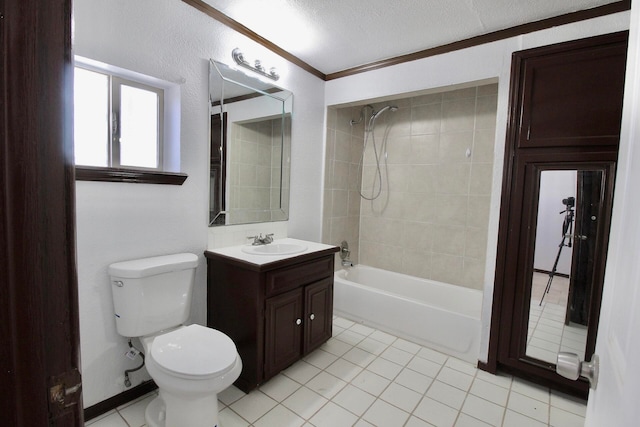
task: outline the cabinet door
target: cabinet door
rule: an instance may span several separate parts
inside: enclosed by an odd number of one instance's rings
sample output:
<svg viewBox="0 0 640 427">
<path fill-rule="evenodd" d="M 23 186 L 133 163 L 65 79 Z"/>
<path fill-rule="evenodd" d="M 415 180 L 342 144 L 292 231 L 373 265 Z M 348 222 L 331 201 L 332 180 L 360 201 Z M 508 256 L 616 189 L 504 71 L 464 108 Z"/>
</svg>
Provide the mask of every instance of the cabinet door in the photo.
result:
<svg viewBox="0 0 640 427">
<path fill-rule="evenodd" d="M 304 291 L 305 305 L 305 311 L 304 326 L 305 330 L 303 355 L 315 349 L 325 342 L 331 337 L 332 333 L 333 295 L 333 278 L 329 277 L 310 285 L 306 286 Z"/>
<path fill-rule="evenodd" d="M 622 110 L 627 44 L 627 37 L 624 32 L 614 36 L 607 36 L 534 49 L 526 51 L 515 59 L 520 62 L 520 76 L 523 81 L 521 92 L 521 119 L 518 125 L 518 148 L 612 145 L 618 145 Z"/>
<path fill-rule="evenodd" d="M 301 288 L 286 293 L 266 300 L 265 359 L 265 379 L 269 378 L 299 359 L 301 355 L 301 342 L 303 326 L 303 293 Z"/>
</svg>

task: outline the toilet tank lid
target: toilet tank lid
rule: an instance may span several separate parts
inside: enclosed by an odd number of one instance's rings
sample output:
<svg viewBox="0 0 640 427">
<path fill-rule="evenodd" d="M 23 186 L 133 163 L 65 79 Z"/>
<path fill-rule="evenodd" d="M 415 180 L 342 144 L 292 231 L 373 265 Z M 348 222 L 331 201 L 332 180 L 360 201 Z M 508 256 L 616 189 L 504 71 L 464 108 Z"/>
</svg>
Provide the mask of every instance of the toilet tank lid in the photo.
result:
<svg viewBox="0 0 640 427">
<path fill-rule="evenodd" d="M 198 262 L 198 258 L 195 254 L 189 253 L 180 253 L 178 254 L 166 255 L 113 263 L 108 268 L 108 274 L 111 276 L 125 278 L 138 278 L 150 276 L 168 272 L 188 269 L 197 267 Z"/>
</svg>

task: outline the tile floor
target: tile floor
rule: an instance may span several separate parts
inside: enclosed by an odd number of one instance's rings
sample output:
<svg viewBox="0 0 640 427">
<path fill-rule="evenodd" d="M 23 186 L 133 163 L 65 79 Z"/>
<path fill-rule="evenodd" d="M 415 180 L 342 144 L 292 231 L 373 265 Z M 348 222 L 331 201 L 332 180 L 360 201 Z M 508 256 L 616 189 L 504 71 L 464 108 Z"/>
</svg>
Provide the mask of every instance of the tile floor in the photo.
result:
<svg viewBox="0 0 640 427">
<path fill-rule="evenodd" d="M 479 370 L 475 366 L 457 359 L 343 318 L 334 318 L 334 337 L 317 350 L 249 394 L 244 393 L 233 386 L 220 394 L 220 427 L 317 427 L 366 426 L 389 427 L 441 427 L 445 426 L 468 427 L 494 426 L 513 427 L 553 426 L 558 427 L 582 427 L 584 423 L 585 402 L 509 376 L 501 375 L 495 376 Z M 145 427 L 144 407 L 156 395 L 153 393 L 86 423 L 92 427 Z"/>
<path fill-rule="evenodd" d="M 587 335 L 587 327 L 575 323 L 565 324 L 565 319 L 568 296 L 569 279 L 559 276 L 554 277 L 550 291 L 545 297 L 540 306 L 540 300 L 548 281 L 548 274 L 534 273 L 533 278 L 526 355 L 552 363 L 556 363 L 557 353 L 561 351 L 566 351 L 578 354 L 581 360 L 585 360 L 585 351 Z"/>
</svg>

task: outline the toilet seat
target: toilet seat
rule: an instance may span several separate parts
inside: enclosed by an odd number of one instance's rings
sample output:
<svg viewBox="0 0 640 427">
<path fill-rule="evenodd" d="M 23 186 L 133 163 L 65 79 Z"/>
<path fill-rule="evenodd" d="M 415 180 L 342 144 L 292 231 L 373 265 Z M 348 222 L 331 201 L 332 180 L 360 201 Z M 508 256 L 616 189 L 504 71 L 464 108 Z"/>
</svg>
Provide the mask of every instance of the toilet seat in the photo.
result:
<svg viewBox="0 0 640 427">
<path fill-rule="evenodd" d="M 234 343 L 228 336 L 217 330 L 194 324 L 158 336 L 152 341 L 150 354 L 160 369 L 174 376 L 190 379 L 201 379 L 209 377 L 223 375 L 232 369 L 235 365 L 238 354 Z"/>
</svg>

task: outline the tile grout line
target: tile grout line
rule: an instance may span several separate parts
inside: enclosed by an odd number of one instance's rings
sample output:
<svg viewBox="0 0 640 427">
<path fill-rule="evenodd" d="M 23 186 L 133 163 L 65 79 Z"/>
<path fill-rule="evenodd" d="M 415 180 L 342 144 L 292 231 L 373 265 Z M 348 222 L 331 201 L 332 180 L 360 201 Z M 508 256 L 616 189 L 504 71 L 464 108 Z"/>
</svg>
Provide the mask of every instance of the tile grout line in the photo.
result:
<svg viewBox="0 0 640 427">
<path fill-rule="evenodd" d="M 282 398 L 275 399 L 259 388 L 255 390 L 277 403 L 252 423 L 230 406 L 249 394 L 245 394 L 227 404 L 220 401 L 221 411 L 228 409 L 249 427 L 253 427 L 279 406 L 296 415 L 304 424 L 315 425 L 311 420 L 331 403 L 355 417 L 355 423 L 364 422 L 369 423 L 365 417 L 378 401 L 407 414 L 407 418 L 403 425 L 407 425 L 413 417 L 419 420 L 430 423 L 426 420 L 414 413 L 427 398 L 456 411 L 454 424 L 460 421 L 463 416 L 485 423 L 490 423 L 462 411 L 471 396 L 484 402 L 501 408 L 500 422 L 495 426 L 505 426 L 510 403 L 515 393 L 529 400 L 544 403 L 547 408 L 546 425 L 551 426 L 551 409 L 555 408 L 573 416 L 584 419 L 583 411 L 572 406 L 577 400 L 570 399 L 561 393 L 554 394 L 550 389 L 544 388 L 544 398 L 540 400 L 540 395 L 521 387 L 516 390 L 516 385 L 520 384 L 525 387 L 532 386 L 536 388 L 535 384 L 509 376 L 509 382 L 507 387 L 500 381 L 494 382 L 480 376 L 480 370 L 467 362 L 441 353 L 435 350 L 407 341 L 416 345 L 416 349 L 403 345 L 400 337 L 351 321 L 350 327 L 336 326 L 342 330 L 332 338 L 342 343 L 348 350 L 342 351 L 339 346 L 335 350 L 339 355 L 321 348 L 322 352 L 332 357 L 328 365 L 324 356 L 316 360 L 317 365 L 301 358 L 301 361 L 318 371 L 303 383 L 282 372 L 284 377 L 296 384 L 296 389 Z M 317 410 L 305 417 L 283 403 L 302 387 L 326 400 Z M 354 387 L 374 399 L 362 409 L 361 415 L 333 400 L 349 386 Z M 411 410 L 404 409 L 384 398 L 384 394 L 393 385 L 412 393 L 416 393 L 418 398 Z M 434 389 L 436 381 L 465 393 L 458 410 L 452 401 L 445 403 L 446 397 L 442 400 L 427 396 Z M 396 381 L 402 372 L 407 370 L 424 376 L 432 380 L 424 392 L 419 392 Z M 321 374 L 328 375 L 332 384 L 335 380 L 344 381 L 343 385 L 328 398 L 307 385 Z M 375 395 L 353 383 L 356 378 L 365 372 L 382 378 L 388 383 Z M 476 381 L 481 381 L 491 386 L 506 391 L 507 395 L 503 405 L 472 392 L 475 384 L 481 384 Z M 327 370 L 330 366 L 341 360 L 357 367 L 359 372 L 347 381 Z M 408 366 L 415 360 L 422 360 L 439 365 L 433 377 Z M 464 390 L 458 386 L 464 384 L 456 380 L 451 383 L 438 377 L 445 372 L 445 368 L 470 379 L 468 387 Z M 355 348 L 367 355 L 359 364 L 343 357 Z M 429 350 L 444 357 L 440 363 L 428 357 L 428 352 L 422 353 L 423 348 Z M 117 407 L 115 413 L 128 427 L 141 427 L 130 423 Z M 533 421 L 541 422 L 539 418 L 534 418 L 520 411 L 512 410 L 517 415 Z M 350 332 L 350 342 L 342 341 L 338 336 L 345 332 Z M 375 368 L 377 372 L 369 368 L 378 360 L 385 363 Z M 144 399 L 139 399 L 119 409 L 125 409 Z M 393 348 L 400 358 L 396 358 L 391 352 L 382 356 Z M 375 345 L 371 346 L 364 342 L 368 339 L 372 340 Z M 353 326 L 362 326 L 369 329 L 363 329 Z M 387 335 L 376 335 L 378 331 Z M 474 369 L 466 369 L 467 365 Z M 392 369 L 387 371 L 388 366 Z M 92 424 L 97 420 L 92 420 Z"/>
</svg>

